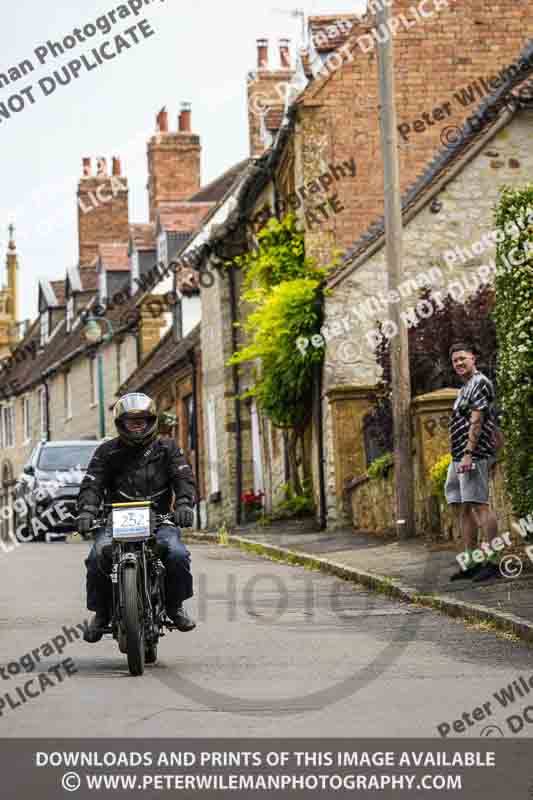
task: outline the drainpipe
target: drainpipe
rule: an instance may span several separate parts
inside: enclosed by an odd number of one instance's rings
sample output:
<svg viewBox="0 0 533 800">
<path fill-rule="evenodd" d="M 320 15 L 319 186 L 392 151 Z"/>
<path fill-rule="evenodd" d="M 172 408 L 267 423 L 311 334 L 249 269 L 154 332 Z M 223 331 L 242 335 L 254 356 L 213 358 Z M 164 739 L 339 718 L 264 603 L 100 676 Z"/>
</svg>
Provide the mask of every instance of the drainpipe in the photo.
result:
<svg viewBox="0 0 533 800">
<path fill-rule="evenodd" d="M 195 472 L 197 484 L 196 524 L 198 531 L 200 528 L 200 483 L 201 479 L 200 472 L 199 435 L 198 437 L 199 417 L 198 411 L 197 380 L 195 353 L 193 348 L 189 353 L 189 359 L 192 370 L 192 384 L 193 406 L 193 442 L 195 457 Z"/>
<path fill-rule="evenodd" d="M 324 433 L 322 409 L 322 391 L 323 387 L 322 376 L 322 365 L 318 364 L 315 367 L 314 393 L 316 398 L 315 403 L 315 418 L 317 430 L 318 444 L 318 470 L 319 492 L 319 520 L 320 530 L 324 530 L 327 525 L 326 496 L 324 466 Z"/>
<path fill-rule="evenodd" d="M 238 366 L 233 364 L 232 369 L 234 400 L 235 418 L 236 473 L 236 524 L 240 526 L 242 518 L 241 508 L 242 486 L 242 429 L 240 391 L 240 386 Z M 233 266 L 228 269 L 229 279 L 230 311 L 231 323 L 231 333 L 232 353 L 236 352 L 238 346 L 237 337 L 237 330 L 234 324 L 237 320 L 237 310 L 236 295 L 235 274 Z"/>
<path fill-rule="evenodd" d="M 324 530 L 327 525 L 327 505 L 325 481 L 324 435 L 322 393 L 323 391 L 323 364 L 316 364 L 315 369 L 314 392 L 316 398 L 315 402 L 316 410 L 316 423 L 318 442 L 318 469 L 319 491 L 319 520 L 320 530 Z M 318 294 L 317 302 L 318 308 L 319 318 L 322 324 L 324 313 L 324 300 L 322 288 Z"/>
<path fill-rule="evenodd" d="M 50 419 L 49 396 L 49 388 L 46 380 L 44 380 L 43 385 L 45 392 L 45 425 L 46 441 L 51 441 L 50 426 Z"/>
</svg>

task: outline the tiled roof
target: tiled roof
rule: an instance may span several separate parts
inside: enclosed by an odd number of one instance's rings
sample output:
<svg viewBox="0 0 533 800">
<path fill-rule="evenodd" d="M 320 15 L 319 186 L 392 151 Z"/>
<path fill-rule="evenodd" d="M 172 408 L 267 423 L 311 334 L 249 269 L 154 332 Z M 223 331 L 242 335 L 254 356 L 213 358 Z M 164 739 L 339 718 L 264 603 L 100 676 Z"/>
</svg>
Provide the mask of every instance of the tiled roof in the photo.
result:
<svg viewBox="0 0 533 800">
<path fill-rule="evenodd" d="M 527 79 L 533 72 L 533 62 L 528 70 L 511 78 L 490 96 L 485 97 L 469 118 L 479 117 L 481 123 L 471 127 L 465 123 L 456 143 L 440 150 L 415 182 L 402 196 L 402 214 L 406 215 L 426 194 L 431 199 L 430 193 L 435 186 L 456 164 L 459 159 L 464 159 L 501 119 L 507 111 L 507 106 L 503 105 L 498 110 L 502 98 L 511 95 L 516 99 L 516 108 L 512 113 L 513 117 L 520 107 L 533 107 L 533 81 Z M 382 217 L 372 223 L 366 231 L 346 254 L 336 271 L 330 274 L 329 282 L 335 283 L 351 271 L 353 263 L 363 257 L 366 251 L 385 236 L 385 221 Z M 533 39 L 516 60 L 533 60 Z M 494 108 L 498 109 L 487 115 L 486 111 Z M 524 86 L 529 90 L 523 93 Z"/>
<path fill-rule="evenodd" d="M 232 167 L 226 171 L 216 179 L 198 191 L 195 195 L 190 198 L 190 202 L 219 202 L 226 194 L 233 184 L 235 180 L 244 170 L 251 161 L 247 158 Z"/>
<path fill-rule="evenodd" d="M 0 376 L 0 385 L 16 379 L 18 386 L 17 395 L 35 385 L 40 384 L 50 371 L 54 371 L 80 355 L 85 354 L 91 348 L 84 338 L 83 327 L 79 324 L 67 334 L 65 319 L 63 319 L 55 331 L 53 336 L 44 348 L 38 350 L 34 359 L 30 355 L 16 363 L 14 367 Z M 134 323 L 132 312 L 142 292 L 138 293 L 123 305 L 108 309 L 106 317 L 112 324 L 115 334 L 132 327 Z M 40 340 L 40 323 L 38 317 L 31 326 L 25 338 L 17 348 L 17 352 L 24 352 L 24 346 L 33 341 L 39 346 Z"/>
<path fill-rule="evenodd" d="M 166 203 L 158 208 L 158 218 L 159 226 L 167 232 L 184 233 L 190 233 L 200 224 L 211 209 L 212 203 L 202 202 L 178 202 L 174 203 Z"/>
<path fill-rule="evenodd" d="M 130 238 L 137 250 L 141 251 L 152 250 L 156 250 L 155 233 L 155 225 L 151 223 L 147 224 L 130 224 Z"/>
<path fill-rule="evenodd" d="M 111 244 L 100 244 L 98 248 L 99 258 L 104 270 L 116 272 L 121 271 L 130 271 L 130 266 L 128 254 L 129 247 L 127 243 L 115 243 Z"/>
<path fill-rule="evenodd" d="M 120 388 L 120 392 L 142 391 L 148 389 L 150 383 L 186 359 L 190 351 L 200 346 L 200 334 L 201 328 L 200 323 L 185 337 L 177 342 L 174 338 L 174 333 L 172 329 L 168 331 L 159 344 L 141 363 L 125 384 Z"/>
<path fill-rule="evenodd" d="M 329 53 L 343 45 L 358 23 L 359 19 L 356 15 L 346 14 L 338 14 L 336 15 L 320 15 L 309 17 L 308 24 L 309 36 L 316 51 L 321 54 Z"/>
</svg>

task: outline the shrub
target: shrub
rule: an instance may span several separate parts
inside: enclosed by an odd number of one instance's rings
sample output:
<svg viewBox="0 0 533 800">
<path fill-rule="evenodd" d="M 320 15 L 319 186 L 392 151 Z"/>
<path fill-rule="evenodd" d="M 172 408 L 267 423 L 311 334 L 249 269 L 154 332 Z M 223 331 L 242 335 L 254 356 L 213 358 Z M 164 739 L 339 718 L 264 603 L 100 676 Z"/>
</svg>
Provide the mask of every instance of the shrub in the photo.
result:
<svg viewBox="0 0 533 800">
<path fill-rule="evenodd" d="M 502 413 L 501 426 L 505 434 L 506 486 L 516 515 L 525 516 L 533 511 L 533 248 L 533 183 L 520 190 L 504 187 L 496 211 L 496 224 L 501 237 L 497 247 L 496 300 L 495 316 L 499 351 L 498 376 L 499 397 Z"/>
<path fill-rule="evenodd" d="M 442 501 L 446 500 L 445 499 L 444 489 L 448 471 L 448 468 L 451 462 L 451 454 L 448 453 L 440 458 L 431 468 L 429 474 L 430 479 L 435 495 Z"/>
<path fill-rule="evenodd" d="M 276 508 L 276 518 L 281 519 L 296 517 L 307 516 L 313 514 L 315 509 L 310 485 L 307 481 L 303 481 L 303 494 L 295 494 L 289 484 L 285 484 L 286 499 Z"/>
<path fill-rule="evenodd" d="M 374 460 L 370 466 L 368 467 L 367 474 L 370 479 L 386 478 L 388 472 L 394 465 L 393 456 L 391 452 L 387 452 L 382 456 Z"/>
</svg>

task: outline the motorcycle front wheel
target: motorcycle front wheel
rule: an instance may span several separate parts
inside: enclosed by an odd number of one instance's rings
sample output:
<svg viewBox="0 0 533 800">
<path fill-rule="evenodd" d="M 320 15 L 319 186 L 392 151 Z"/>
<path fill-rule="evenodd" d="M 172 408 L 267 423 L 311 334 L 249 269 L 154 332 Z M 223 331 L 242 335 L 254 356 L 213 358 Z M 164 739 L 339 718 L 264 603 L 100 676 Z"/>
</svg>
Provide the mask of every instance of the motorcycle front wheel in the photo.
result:
<svg viewBox="0 0 533 800">
<path fill-rule="evenodd" d="M 123 575 L 124 607 L 123 612 L 123 622 L 126 640 L 128 665 L 130 672 L 134 677 L 144 674 L 145 660 L 145 649 L 142 598 L 142 594 L 138 585 L 138 565 L 124 568 Z"/>
</svg>

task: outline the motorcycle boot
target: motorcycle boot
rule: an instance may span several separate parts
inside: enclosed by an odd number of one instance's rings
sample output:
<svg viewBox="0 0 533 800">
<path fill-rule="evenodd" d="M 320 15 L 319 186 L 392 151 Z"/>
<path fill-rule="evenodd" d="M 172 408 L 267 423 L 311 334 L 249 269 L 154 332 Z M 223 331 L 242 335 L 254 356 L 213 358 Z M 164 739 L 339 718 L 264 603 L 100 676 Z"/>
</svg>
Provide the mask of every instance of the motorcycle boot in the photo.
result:
<svg viewBox="0 0 533 800">
<path fill-rule="evenodd" d="M 193 619 L 189 617 L 181 605 L 176 608 L 167 609 L 167 614 L 173 625 L 181 632 L 188 632 L 194 630 L 196 626 L 196 624 Z"/>
<path fill-rule="evenodd" d="M 86 642 L 91 643 L 96 643 L 102 639 L 104 633 L 110 622 L 110 614 L 107 607 L 99 606 L 94 616 L 85 631 L 83 637 Z"/>
</svg>

